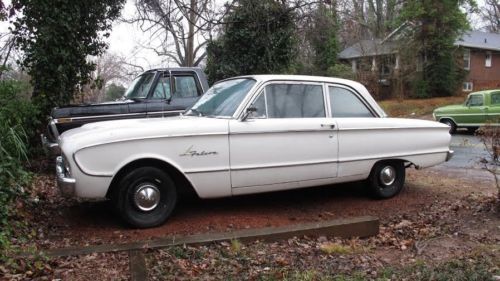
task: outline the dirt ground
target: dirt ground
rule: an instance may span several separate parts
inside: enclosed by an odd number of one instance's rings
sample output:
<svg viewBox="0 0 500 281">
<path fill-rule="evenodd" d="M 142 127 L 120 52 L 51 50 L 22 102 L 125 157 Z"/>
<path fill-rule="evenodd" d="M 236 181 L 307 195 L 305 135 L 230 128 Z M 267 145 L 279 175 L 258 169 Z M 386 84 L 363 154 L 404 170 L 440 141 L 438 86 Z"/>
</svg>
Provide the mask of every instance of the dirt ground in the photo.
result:
<svg viewBox="0 0 500 281">
<path fill-rule="evenodd" d="M 171 249 L 148 251 L 146 257 L 151 279 L 233 279 L 243 273 L 242 279 L 259 279 L 263 276 L 273 279 L 286 279 L 317 280 L 296 276 L 297 270 L 322 275 L 359 273 L 366 278 L 378 278 L 387 266 L 406 266 L 426 262 L 450 261 L 479 251 L 488 255 L 494 262 L 487 270 L 498 272 L 500 236 L 500 218 L 494 211 L 492 200 L 496 191 L 491 175 L 478 169 L 442 168 L 438 167 L 421 170 L 408 170 L 405 189 L 397 197 L 387 200 L 373 200 L 366 194 L 364 182 L 213 200 L 186 198 L 180 201 L 174 214 L 163 226 L 144 230 L 127 229 L 115 216 L 106 202 L 82 203 L 62 199 L 54 185 L 54 176 L 47 174 L 38 175 L 33 185 L 31 206 L 18 206 L 23 210 L 21 219 L 28 223 L 33 231 L 26 235 L 28 240 L 12 241 L 25 251 L 30 247 L 39 250 L 73 246 L 120 243 L 180 235 L 228 231 L 239 229 L 275 226 L 356 216 L 370 215 L 379 217 L 381 222 L 380 235 L 362 240 L 339 240 L 332 237 L 309 238 L 305 237 L 269 244 L 256 242 L 249 245 L 235 246 L 233 242 L 194 247 L 175 247 Z M 86 280 L 100 276 L 104 279 L 129 279 L 128 254 L 97 254 L 68 258 L 43 259 L 33 266 L 33 272 L 16 273 L 0 268 L 7 280 L 39 279 Z M 236 260 L 223 267 L 225 261 L 235 254 Z M 341 255 L 335 251 L 338 247 L 343 250 Z M 29 263 L 29 259 L 21 262 Z"/>
</svg>

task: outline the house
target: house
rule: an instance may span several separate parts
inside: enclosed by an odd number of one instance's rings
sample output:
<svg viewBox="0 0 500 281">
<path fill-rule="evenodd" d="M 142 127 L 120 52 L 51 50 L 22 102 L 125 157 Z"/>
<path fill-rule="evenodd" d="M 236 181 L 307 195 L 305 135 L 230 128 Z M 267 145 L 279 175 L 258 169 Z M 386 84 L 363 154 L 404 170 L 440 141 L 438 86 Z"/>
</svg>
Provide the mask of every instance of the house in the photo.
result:
<svg viewBox="0 0 500 281">
<path fill-rule="evenodd" d="M 464 51 L 463 60 L 464 69 L 468 70 L 468 74 L 463 85 L 463 91 L 473 91 L 487 89 L 500 88 L 500 34 L 475 31 L 473 31 L 466 34 L 460 39 L 455 42 L 455 45 L 462 47 Z"/>
<path fill-rule="evenodd" d="M 455 42 L 455 46 L 462 48 L 464 52 L 463 57 L 463 66 L 468 72 L 463 84 L 462 90 L 465 92 L 496 88 L 500 88 L 500 34 L 477 31 L 472 31 L 463 35 L 460 39 Z M 358 74 L 368 71 L 376 76 L 379 84 L 389 86 L 389 80 L 400 68 L 400 60 L 396 43 L 390 40 L 391 34 L 386 39 L 382 40 L 378 39 L 374 40 L 362 40 L 343 50 L 339 55 L 339 59 L 350 63 L 352 67 L 353 72 Z M 421 70 L 423 65 L 421 60 L 417 60 L 415 67 L 415 71 Z"/>
</svg>

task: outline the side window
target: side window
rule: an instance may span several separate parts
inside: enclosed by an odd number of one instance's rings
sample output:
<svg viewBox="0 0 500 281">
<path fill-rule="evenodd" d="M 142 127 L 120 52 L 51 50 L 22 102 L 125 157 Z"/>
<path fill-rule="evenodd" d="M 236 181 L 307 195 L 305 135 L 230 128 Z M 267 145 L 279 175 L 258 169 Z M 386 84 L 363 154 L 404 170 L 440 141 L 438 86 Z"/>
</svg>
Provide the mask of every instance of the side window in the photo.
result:
<svg viewBox="0 0 500 281">
<path fill-rule="evenodd" d="M 330 104 L 332 112 L 333 117 L 352 117 L 356 118 L 367 117 L 374 117 L 370 110 L 366 106 L 354 93 L 346 89 L 338 87 L 329 86 L 329 90 Z"/>
<path fill-rule="evenodd" d="M 322 86 L 318 85 L 290 84 L 272 84 L 265 87 L 265 100 L 267 107 L 267 118 L 318 118 L 326 116 L 325 111 L 324 100 Z"/>
<path fill-rule="evenodd" d="M 493 92 L 491 95 L 491 104 L 494 105 L 500 105 L 500 92 Z"/>
<path fill-rule="evenodd" d="M 175 90 L 174 96 L 180 98 L 194 98 L 199 96 L 199 92 L 195 77 L 187 75 L 185 76 L 174 76 L 175 80 L 175 86 L 176 92 Z"/>
<path fill-rule="evenodd" d="M 163 76 L 159 78 L 156 86 L 152 96 L 152 99 L 168 99 L 171 97 L 170 90 L 170 77 L 168 76 Z"/>
<path fill-rule="evenodd" d="M 482 106 L 483 104 L 483 95 L 471 95 L 468 100 L 467 103 L 468 106 Z"/>
</svg>

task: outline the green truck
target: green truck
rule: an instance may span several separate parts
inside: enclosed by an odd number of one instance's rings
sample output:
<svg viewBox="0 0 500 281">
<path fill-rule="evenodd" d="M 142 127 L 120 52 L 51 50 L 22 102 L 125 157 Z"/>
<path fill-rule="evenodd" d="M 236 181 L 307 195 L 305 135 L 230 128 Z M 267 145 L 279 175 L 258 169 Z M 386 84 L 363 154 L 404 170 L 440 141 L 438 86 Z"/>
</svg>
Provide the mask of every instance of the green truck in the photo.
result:
<svg viewBox="0 0 500 281">
<path fill-rule="evenodd" d="M 452 105 L 436 108 L 432 114 L 435 120 L 450 126 L 450 133 L 454 133 L 457 128 L 466 128 L 470 131 L 475 131 L 477 128 L 486 124 L 497 125 L 499 124 L 500 110 L 500 89 L 495 89 L 470 93 L 464 103 L 460 105 Z"/>
</svg>

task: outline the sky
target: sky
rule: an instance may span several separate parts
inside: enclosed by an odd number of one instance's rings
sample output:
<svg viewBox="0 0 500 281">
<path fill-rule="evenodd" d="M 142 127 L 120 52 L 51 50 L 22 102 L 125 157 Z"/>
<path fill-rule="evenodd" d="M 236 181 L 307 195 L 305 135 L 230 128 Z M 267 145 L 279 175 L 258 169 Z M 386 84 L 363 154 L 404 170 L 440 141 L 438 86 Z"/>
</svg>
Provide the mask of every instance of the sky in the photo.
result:
<svg viewBox="0 0 500 281">
<path fill-rule="evenodd" d="M 109 44 L 108 52 L 119 55 L 125 58 L 126 61 L 132 64 L 141 66 L 145 70 L 160 67 L 175 67 L 175 64 L 168 61 L 164 58 L 159 57 L 154 51 L 143 48 L 141 45 L 149 45 L 149 34 L 142 32 L 137 24 L 131 24 L 119 21 L 118 21 L 113 24 L 113 28 L 110 36 L 107 40 Z M 127 0 L 127 1 L 122 12 L 122 18 L 128 18 L 135 13 L 134 0 Z M 6 22 L 0 22 L 0 32 L 6 32 L 9 24 Z M 473 28 L 480 25 L 479 21 L 477 17 L 472 19 Z M 477 0 L 479 8 L 484 2 L 484 0 Z M 3 1 L 8 5 L 10 1 Z"/>
<path fill-rule="evenodd" d="M 149 34 L 141 32 L 139 26 L 121 22 L 115 22 L 109 40 L 109 52 L 120 55 L 125 58 L 130 63 L 142 66 L 145 70 L 147 69 L 161 67 L 175 67 L 176 65 L 158 56 L 154 51 L 145 49 L 139 46 L 149 44 Z M 127 0 L 122 15 L 123 18 L 127 18 L 134 14 L 135 9 L 134 4 L 134 0 Z M 473 16 L 470 20 L 473 27 L 480 27 L 480 21 L 477 16 Z M 484 0 L 476 0 L 479 8 L 484 4 Z"/>
<path fill-rule="evenodd" d="M 149 45 L 149 34 L 142 32 L 137 24 L 131 24 L 119 21 L 118 21 L 113 24 L 112 31 L 108 41 L 109 45 L 108 52 L 122 56 L 130 63 L 142 66 L 145 70 L 153 68 L 175 66 L 177 65 L 169 65 L 169 63 L 160 57 L 153 51 L 141 47 L 141 45 Z M 122 18 L 128 18 L 134 14 L 135 10 L 134 3 L 133 5 L 134 0 L 127 0 L 124 8 L 122 12 Z"/>
</svg>

